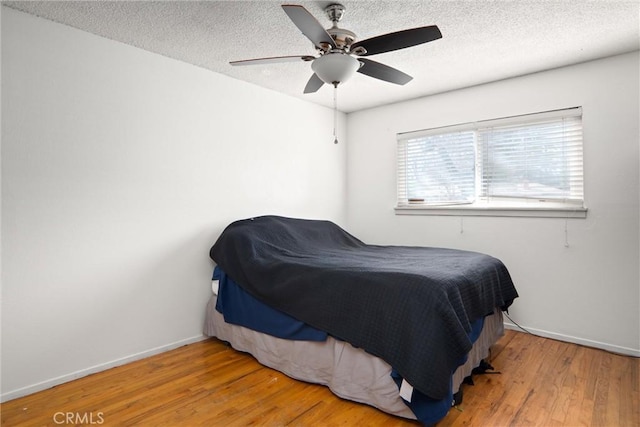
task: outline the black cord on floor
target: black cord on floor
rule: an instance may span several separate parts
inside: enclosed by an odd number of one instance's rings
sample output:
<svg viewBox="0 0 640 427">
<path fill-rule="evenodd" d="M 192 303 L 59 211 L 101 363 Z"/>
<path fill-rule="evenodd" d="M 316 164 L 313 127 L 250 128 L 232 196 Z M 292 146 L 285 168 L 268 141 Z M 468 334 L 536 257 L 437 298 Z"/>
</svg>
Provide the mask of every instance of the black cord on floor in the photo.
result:
<svg viewBox="0 0 640 427">
<path fill-rule="evenodd" d="M 505 312 L 503 312 L 503 316 L 504 315 L 515 325 L 520 329 L 525 332 L 531 335 L 540 336 L 538 335 L 533 333 L 520 325 L 516 322 Z"/>
</svg>

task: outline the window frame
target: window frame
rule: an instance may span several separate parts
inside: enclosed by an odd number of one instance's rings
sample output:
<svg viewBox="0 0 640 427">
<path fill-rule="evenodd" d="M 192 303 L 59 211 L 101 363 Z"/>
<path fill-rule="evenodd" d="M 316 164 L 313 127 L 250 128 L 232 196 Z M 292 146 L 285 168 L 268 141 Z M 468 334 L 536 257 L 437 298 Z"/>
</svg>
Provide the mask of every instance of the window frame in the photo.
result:
<svg viewBox="0 0 640 427">
<path fill-rule="evenodd" d="M 514 125 L 525 125 L 529 123 L 538 123 L 545 120 L 573 117 L 580 117 L 580 131 L 582 127 L 582 107 L 571 107 L 562 109 L 454 125 L 409 132 L 398 133 L 396 137 L 396 148 L 397 152 L 396 169 L 397 201 L 394 209 L 396 215 L 433 215 L 456 216 L 488 216 L 535 217 L 586 218 L 587 210 L 585 205 L 584 182 L 584 139 L 581 134 L 580 142 L 582 175 L 582 200 L 564 200 L 540 198 L 482 197 L 480 189 L 483 183 L 479 179 L 478 173 L 480 158 L 477 134 L 487 128 Z M 472 131 L 476 133 L 474 152 L 474 159 L 476 171 L 476 194 L 472 203 L 455 203 L 431 204 L 416 202 L 411 202 L 407 195 L 406 177 L 401 175 L 407 152 L 401 151 L 401 143 L 407 144 L 409 140 L 429 136 L 445 134 L 451 134 L 466 131 Z"/>
</svg>

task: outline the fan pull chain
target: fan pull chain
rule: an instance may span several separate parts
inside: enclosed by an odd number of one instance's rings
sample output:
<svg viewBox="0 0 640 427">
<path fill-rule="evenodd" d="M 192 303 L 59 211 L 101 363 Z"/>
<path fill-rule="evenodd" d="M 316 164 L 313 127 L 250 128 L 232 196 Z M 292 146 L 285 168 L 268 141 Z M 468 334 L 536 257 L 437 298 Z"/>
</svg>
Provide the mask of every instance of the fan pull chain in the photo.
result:
<svg viewBox="0 0 640 427">
<path fill-rule="evenodd" d="M 334 144 L 338 144 L 337 129 L 338 114 L 337 103 L 337 93 L 338 83 L 334 83 L 334 100 L 333 98 L 334 104 L 334 125 L 333 132 L 334 140 Z"/>
</svg>

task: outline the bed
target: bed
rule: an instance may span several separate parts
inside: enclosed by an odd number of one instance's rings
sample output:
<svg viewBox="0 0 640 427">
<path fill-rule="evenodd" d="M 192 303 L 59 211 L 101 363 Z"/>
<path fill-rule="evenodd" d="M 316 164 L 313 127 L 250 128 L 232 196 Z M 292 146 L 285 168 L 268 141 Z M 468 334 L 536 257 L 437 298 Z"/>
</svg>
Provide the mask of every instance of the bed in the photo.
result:
<svg viewBox="0 0 640 427">
<path fill-rule="evenodd" d="M 251 353 L 262 363 L 297 379 L 327 385 L 337 396 L 371 405 L 391 414 L 432 424 L 445 416 L 463 379 L 488 355 L 489 348 L 503 333 L 501 310 L 506 310 L 518 295 L 505 266 L 498 260 L 485 254 L 441 248 L 367 245 L 331 222 L 270 216 L 235 221 L 225 229 L 211 249 L 210 254 L 216 265 L 214 276 L 217 287 L 207 306 L 204 334 L 229 342 L 236 349 Z"/>
</svg>

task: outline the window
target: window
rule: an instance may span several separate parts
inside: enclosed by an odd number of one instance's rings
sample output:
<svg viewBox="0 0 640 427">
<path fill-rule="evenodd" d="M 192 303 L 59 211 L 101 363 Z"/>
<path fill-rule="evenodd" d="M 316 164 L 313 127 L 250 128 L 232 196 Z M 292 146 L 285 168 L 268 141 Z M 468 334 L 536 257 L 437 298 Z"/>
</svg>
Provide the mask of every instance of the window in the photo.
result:
<svg viewBox="0 0 640 427">
<path fill-rule="evenodd" d="M 582 109 L 574 108 L 398 134 L 397 184 L 398 188 L 397 214 L 447 214 L 541 216 L 586 216 L 584 205 L 582 148 Z"/>
</svg>

